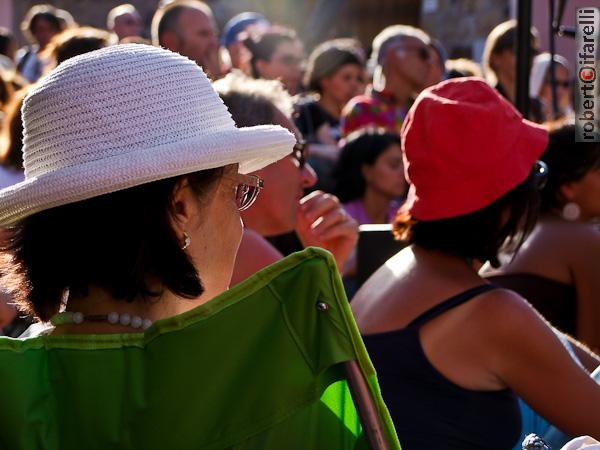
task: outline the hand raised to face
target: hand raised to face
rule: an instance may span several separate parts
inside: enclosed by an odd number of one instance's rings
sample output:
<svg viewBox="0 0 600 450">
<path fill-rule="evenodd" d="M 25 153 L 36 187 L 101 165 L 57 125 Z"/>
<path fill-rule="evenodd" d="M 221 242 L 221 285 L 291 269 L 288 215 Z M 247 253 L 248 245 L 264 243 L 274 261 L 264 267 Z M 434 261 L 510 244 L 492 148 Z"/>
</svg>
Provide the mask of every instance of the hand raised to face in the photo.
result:
<svg viewBox="0 0 600 450">
<path fill-rule="evenodd" d="M 345 212 L 337 197 L 320 191 L 315 191 L 301 199 L 297 217 L 296 232 L 304 247 L 311 246 L 321 247 L 329 251 L 334 255 L 338 268 L 342 271 L 344 265 L 352 253 L 358 240 L 358 223 Z"/>
</svg>

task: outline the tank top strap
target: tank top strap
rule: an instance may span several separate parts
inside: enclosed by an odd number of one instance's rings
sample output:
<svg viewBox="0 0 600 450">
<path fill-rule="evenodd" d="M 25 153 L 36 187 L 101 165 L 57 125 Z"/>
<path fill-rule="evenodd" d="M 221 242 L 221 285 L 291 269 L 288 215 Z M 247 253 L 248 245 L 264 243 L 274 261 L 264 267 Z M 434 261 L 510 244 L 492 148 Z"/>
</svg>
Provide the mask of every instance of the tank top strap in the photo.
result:
<svg viewBox="0 0 600 450">
<path fill-rule="evenodd" d="M 456 295 L 434 306 L 420 315 L 408 324 L 406 328 L 413 327 L 420 327 L 432 319 L 455 307 L 460 305 L 481 294 L 497 288 L 498 286 L 491 284 L 486 284 L 474 287 Z"/>
</svg>

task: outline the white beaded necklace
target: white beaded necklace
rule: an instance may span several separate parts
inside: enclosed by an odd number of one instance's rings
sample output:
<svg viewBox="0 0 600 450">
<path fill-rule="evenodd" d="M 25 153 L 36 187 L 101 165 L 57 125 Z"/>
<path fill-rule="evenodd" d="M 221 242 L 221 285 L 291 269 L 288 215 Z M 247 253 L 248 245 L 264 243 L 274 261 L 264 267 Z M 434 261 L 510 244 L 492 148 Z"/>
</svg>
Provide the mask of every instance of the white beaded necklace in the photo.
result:
<svg viewBox="0 0 600 450">
<path fill-rule="evenodd" d="M 107 322 L 113 325 L 129 326 L 138 329 L 140 328 L 144 330 L 152 325 L 152 321 L 136 315 L 131 316 L 129 313 L 119 313 L 115 311 L 111 312 L 108 314 L 85 315 L 81 312 L 64 311 L 53 316 L 49 321 L 55 326 L 69 324 L 80 324 L 84 322 Z"/>
</svg>

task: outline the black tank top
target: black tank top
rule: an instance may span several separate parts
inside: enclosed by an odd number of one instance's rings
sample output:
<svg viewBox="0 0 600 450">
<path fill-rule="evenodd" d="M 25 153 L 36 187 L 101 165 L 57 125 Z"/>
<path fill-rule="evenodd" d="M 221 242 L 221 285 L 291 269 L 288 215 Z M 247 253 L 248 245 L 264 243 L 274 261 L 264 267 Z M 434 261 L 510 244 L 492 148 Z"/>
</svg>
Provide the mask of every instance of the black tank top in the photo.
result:
<svg viewBox="0 0 600 450">
<path fill-rule="evenodd" d="M 474 297 L 497 287 L 487 284 L 470 289 L 435 306 L 418 317 L 403 329 L 362 336 L 377 373 L 384 400 L 389 410 L 397 431 L 403 450 L 427 450 L 512 449 L 519 439 L 521 427 L 520 411 L 517 398 L 511 390 L 481 391 L 465 389 L 453 383 L 436 370 L 426 357 L 419 340 L 419 328 L 430 320 Z"/>
</svg>

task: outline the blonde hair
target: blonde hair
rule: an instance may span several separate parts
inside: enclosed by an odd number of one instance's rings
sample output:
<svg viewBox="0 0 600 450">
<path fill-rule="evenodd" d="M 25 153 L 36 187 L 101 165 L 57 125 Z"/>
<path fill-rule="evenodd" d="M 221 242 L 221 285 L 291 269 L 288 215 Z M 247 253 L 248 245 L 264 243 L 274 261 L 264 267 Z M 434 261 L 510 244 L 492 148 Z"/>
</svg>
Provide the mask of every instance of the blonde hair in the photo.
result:
<svg viewBox="0 0 600 450">
<path fill-rule="evenodd" d="M 450 59 L 446 61 L 445 67 L 447 73 L 454 71 L 464 74 L 464 76 L 471 76 L 482 77 L 482 73 L 480 65 L 470 59 L 464 58 L 460 58 L 456 59 Z"/>
<path fill-rule="evenodd" d="M 482 66 L 484 78 L 492 85 L 496 85 L 498 81 L 496 74 L 495 69 L 491 64 L 491 60 L 492 54 L 496 54 L 507 48 L 506 45 L 499 45 L 501 44 L 505 44 L 512 34 L 513 40 L 517 24 L 516 20 L 511 19 L 496 26 L 489 34 L 486 40 L 482 58 Z"/>
<path fill-rule="evenodd" d="M 516 20 L 512 19 L 501 23 L 494 28 L 487 37 L 482 57 L 482 67 L 484 77 L 490 85 L 496 85 L 498 81 L 496 70 L 491 63 L 492 56 L 499 54 L 503 51 L 510 48 L 512 50 L 517 38 L 516 34 L 517 30 L 517 24 Z M 537 41 L 539 35 L 536 28 L 532 27 L 530 32 L 531 44 Z"/>
</svg>

